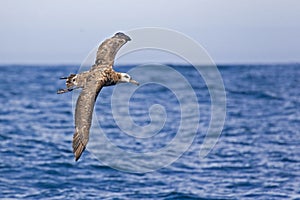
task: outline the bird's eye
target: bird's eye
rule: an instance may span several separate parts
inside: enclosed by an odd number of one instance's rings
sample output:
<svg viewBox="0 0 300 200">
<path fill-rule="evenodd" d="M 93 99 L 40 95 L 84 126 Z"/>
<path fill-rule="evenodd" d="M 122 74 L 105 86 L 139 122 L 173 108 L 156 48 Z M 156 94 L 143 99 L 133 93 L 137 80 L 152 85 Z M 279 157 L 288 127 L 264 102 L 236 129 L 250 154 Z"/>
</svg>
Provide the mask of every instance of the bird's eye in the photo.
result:
<svg viewBox="0 0 300 200">
<path fill-rule="evenodd" d="M 129 76 L 127 75 L 123 76 L 126 78 L 129 78 Z"/>
</svg>

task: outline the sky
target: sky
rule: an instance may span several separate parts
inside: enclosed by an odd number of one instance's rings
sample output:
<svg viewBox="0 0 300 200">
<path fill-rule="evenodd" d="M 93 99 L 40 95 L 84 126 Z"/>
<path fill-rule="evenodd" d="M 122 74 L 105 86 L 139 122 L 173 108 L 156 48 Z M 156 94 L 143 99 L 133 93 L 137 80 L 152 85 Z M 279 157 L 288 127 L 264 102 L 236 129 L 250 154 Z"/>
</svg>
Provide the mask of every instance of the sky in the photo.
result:
<svg viewBox="0 0 300 200">
<path fill-rule="evenodd" d="M 281 63 L 300 62 L 300 0 L 294 0 L 168 0 L 47 0 L 0 0 L 0 64 L 80 64 L 94 47 L 104 39 L 111 36 L 116 32 L 129 30 L 144 27 L 160 27 L 178 31 L 194 39 L 205 48 L 211 57 L 217 64 L 228 63 Z M 137 55 L 133 62 L 144 61 L 141 57 Z M 156 61 L 160 62 L 163 56 Z"/>
</svg>

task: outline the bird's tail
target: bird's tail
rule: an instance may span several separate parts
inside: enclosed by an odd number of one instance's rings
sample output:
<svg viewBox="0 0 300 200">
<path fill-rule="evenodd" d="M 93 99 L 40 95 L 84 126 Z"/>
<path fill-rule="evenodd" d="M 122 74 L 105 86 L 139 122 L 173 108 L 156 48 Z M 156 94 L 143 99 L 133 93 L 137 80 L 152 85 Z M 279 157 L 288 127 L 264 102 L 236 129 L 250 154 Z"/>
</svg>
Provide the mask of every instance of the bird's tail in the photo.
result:
<svg viewBox="0 0 300 200">
<path fill-rule="evenodd" d="M 77 76 L 77 74 L 71 74 L 67 77 L 63 77 L 60 79 L 66 79 L 66 85 L 68 89 L 75 87 L 77 84 L 76 80 Z"/>
<path fill-rule="evenodd" d="M 67 77 L 62 77 L 59 79 L 66 79 L 66 84 L 67 88 L 65 89 L 59 89 L 57 92 L 57 94 L 61 94 L 64 93 L 69 92 L 76 88 L 77 82 L 76 83 L 77 74 L 71 74 Z"/>
</svg>

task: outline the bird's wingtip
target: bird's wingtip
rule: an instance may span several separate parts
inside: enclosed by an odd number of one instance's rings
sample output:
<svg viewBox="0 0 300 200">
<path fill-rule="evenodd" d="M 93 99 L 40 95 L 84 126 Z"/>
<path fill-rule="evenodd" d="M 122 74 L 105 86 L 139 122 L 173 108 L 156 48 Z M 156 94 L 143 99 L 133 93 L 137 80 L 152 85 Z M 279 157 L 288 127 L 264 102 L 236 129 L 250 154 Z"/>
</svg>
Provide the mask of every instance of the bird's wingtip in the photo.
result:
<svg viewBox="0 0 300 200">
<path fill-rule="evenodd" d="M 80 156 L 77 157 L 75 154 L 75 161 L 77 162 L 79 160 Z"/>
<path fill-rule="evenodd" d="M 88 141 L 82 141 L 82 139 L 76 130 L 73 137 L 73 152 L 75 157 L 75 161 L 78 161 L 82 154 L 85 149 L 87 142 Z"/>
<path fill-rule="evenodd" d="M 131 38 L 127 35 L 122 32 L 117 32 L 114 36 L 114 37 L 118 37 L 123 38 L 127 41 L 131 41 Z"/>
<path fill-rule="evenodd" d="M 73 152 L 75 157 L 75 161 L 77 162 L 81 156 L 83 152 L 85 149 L 85 148 L 81 142 L 78 147 L 76 148 L 78 149 L 73 149 Z"/>
</svg>

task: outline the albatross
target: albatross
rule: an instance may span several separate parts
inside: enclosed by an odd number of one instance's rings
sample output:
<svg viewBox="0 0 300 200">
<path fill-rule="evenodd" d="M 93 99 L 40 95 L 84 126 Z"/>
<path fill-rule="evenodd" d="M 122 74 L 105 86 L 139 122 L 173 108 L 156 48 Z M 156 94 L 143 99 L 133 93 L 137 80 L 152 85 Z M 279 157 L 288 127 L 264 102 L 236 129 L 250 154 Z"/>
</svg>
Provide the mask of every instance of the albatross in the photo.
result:
<svg viewBox="0 0 300 200">
<path fill-rule="evenodd" d="M 90 70 L 77 74 L 71 74 L 67 77 L 63 77 L 60 79 L 66 79 L 66 89 L 59 89 L 56 94 L 62 94 L 71 91 L 75 89 L 82 88 L 82 90 L 77 100 L 75 111 L 75 131 L 73 137 L 73 144 L 72 144 L 75 161 L 79 159 L 85 149 L 89 139 L 89 131 L 91 126 L 93 109 L 94 109 L 94 105 L 98 95 L 101 89 L 106 86 L 109 86 L 121 83 L 132 83 L 138 85 L 140 84 L 131 78 L 129 74 L 117 72 L 113 70 L 113 66 L 115 57 L 119 49 L 126 43 L 132 39 L 128 36 L 123 33 L 119 32 L 112 37 L 108 39 L 101 43 L 97 51 L 95 63 Z"/>
</svg>

